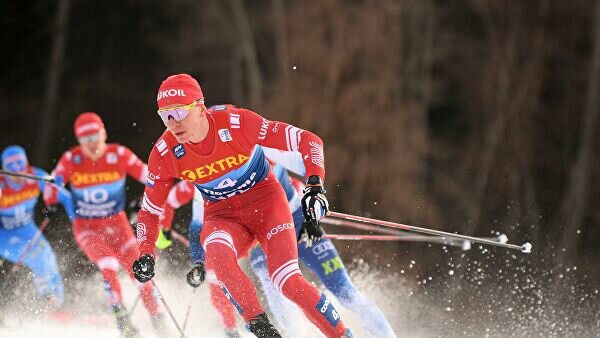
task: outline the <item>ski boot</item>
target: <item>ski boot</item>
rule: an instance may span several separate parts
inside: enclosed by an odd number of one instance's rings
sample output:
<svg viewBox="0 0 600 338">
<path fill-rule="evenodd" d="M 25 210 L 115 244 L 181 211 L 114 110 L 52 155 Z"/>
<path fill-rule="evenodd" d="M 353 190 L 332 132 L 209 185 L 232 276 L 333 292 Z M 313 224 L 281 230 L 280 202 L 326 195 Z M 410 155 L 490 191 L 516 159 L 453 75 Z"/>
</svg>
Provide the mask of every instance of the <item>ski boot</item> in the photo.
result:
<svg viewBox="0 0 600 338">
<path fill-rule="evenodd" d="M 121 304 L 116 304 L 118 305 L 113 305 L 113 311 L 116 317 L 117 322 L 117 326 L 121 334 L 120 336 L 123 338 L 140 338 L 139 330 L 131 323 L 128 313 L 125 307 Z"/>
<path fill-rule="evenodd" d="M 65 311 L 62 307 L 63 303 L 58 301 L 54 295 L 44 295 L 45 303 L 41 311 L 45 313 L 48 319 L 58 324 L 65 324 L 71 321 L 74 317 L 72 313 L 68 311 Z"/>
<path fill-rule="evenodd" d="M 154 329 L 158 337 L 164 337 L 168 336 L 167 330 L 166 327 L 166 322 L 163 314 L 159 314 L 151 317 L 151 322 Z"/>
<path fill-rule="evenodd" d="M 266 314 L 264 312 L 249 320 L 247 324 L 248 328 L 256 337 L 261 338 L 281 338 L 281 336 L 276 329 L 270 322 Z"/>
</svg>

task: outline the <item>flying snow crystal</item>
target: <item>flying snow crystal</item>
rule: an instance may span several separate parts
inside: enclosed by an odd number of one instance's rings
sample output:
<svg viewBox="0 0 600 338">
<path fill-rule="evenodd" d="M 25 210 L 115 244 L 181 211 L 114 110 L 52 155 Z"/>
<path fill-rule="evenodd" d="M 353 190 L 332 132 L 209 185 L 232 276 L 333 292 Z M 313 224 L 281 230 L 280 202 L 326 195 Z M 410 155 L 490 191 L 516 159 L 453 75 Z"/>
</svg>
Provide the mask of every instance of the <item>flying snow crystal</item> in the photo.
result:
<svg viewBox="0 0 600 338">
<path fill-rule="evenodd" d="M 453 270 L 449 270 L 448 274 L 452 276 L 453 274 L 454 276 L 454 271 Z"/>
<path fill-rule="evenodd" d="M 294 70 L 298 69 L 296 68 L 298 67 L 294 65 L 292 68 Z"/>
<path fill-rule="evenodd" d="M 133 122 L 132 125 L 134 127 L 138 124 L 135 122 Z"/>
</svg>

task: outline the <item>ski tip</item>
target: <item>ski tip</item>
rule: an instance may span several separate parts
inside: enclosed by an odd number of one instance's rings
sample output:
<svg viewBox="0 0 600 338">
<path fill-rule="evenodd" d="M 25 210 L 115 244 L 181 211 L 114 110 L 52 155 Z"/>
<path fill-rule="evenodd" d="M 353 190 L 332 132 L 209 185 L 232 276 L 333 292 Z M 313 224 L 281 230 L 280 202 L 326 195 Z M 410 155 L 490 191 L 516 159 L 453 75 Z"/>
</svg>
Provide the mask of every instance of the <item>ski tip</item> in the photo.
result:
<svg viewBox="0 0 600 338">
<path fill-rule="evenodd" d="M 528 242 L 524 242 L 521 247 L 521 251 L 524 253 L 531 253 L 532 248 L 532 244 Z"/>
</svg>

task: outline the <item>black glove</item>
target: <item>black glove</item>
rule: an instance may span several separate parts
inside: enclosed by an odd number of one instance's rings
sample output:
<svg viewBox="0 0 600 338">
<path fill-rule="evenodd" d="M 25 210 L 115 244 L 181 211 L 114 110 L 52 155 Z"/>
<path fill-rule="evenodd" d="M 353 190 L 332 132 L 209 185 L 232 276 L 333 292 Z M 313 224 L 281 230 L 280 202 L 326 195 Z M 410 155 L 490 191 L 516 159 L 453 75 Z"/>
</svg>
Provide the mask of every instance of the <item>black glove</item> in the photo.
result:
<svg viewBox="0 0 600 338">
<path fill-rule="evenodd" d="M 188 272 L 187 277 L 187 283 L 191 286 L 195 288 L 201 285 L 201 283 L 205 280 L 206 274 L 204 263 L 200 262 L 196 262 L 198 263 L 195 263 L 192 269 Z"/>
<path fill-rule="evenodd" d="M 56 216 L 58 213 L 58 205 L 56 204 L 52 205 L 48 205 L 43 208 L 42 209 L 42 213 L 44 217 L 50 218 Z"/>
<path fill-rule="evenodd" d="M 320 177 L 313 175 L 307 180 L 307 184 L 304 190 L 304 194 L 302 200 L 302 209 L 305 221 L 303 225 L 303 232 L 307 241 L 306 246 L 309 247 L 314 243 L 319 241 L 324 235 L 323 231 L 319 224 L 319 220 L 323 217 L 328 214 L 329 210 L 328 202 L 325 196 L 326 192 L 322 185 Z"/>
<path fill-rule="evenodd" d="M 172 233 L 171 229 L 162 229 L 163 235 L 167 240 L 172 241 L 173 239 Z"/>
<path fill-rule="evenodd" d="M 132 269 L 135 277 L 139 282 L 144 283 L 152 279 L 155 275 L 154 271 L 155 263 L 154 259 L 150 254 L 145 254 L 136 260 L 133 265 Z"/>
</svg>

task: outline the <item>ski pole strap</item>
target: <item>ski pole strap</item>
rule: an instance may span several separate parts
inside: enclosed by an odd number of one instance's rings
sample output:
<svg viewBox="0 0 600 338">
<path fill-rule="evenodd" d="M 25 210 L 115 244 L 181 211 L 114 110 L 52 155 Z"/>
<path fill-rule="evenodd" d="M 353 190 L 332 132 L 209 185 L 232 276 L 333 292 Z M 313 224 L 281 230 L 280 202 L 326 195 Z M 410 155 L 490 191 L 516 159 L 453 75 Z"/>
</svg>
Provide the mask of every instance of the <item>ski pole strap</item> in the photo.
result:
<svg viewBox="0 0 600 338">
<path fill-rule="evenodd" d="M 19 177 L 28 179 L 45 181 L 51 183 L 55 183 L 56 179 L 52 176 L 39 176 L 23 173 L 12 172 L 1 169 L 0 170 L 0 174 L 10 176 Z"/>
<path fill-rule="evenodd" d="M 359 216 L 336 212 L 330 212 L 329 217 L 331 217 L 377 225 L 399 229 L 412 232 L 423 233 L 444 238 L 467 240 L 473 242 L 485 244 L 502 247 L 510 249 L 518 250 L 524 253 L 531 253 L 532 246 L 528 241 L 520 245 L 511 244 L 489 239 L 457 234 L 441 231 L 398 223 L 380 220 Z"/>
</svg>

